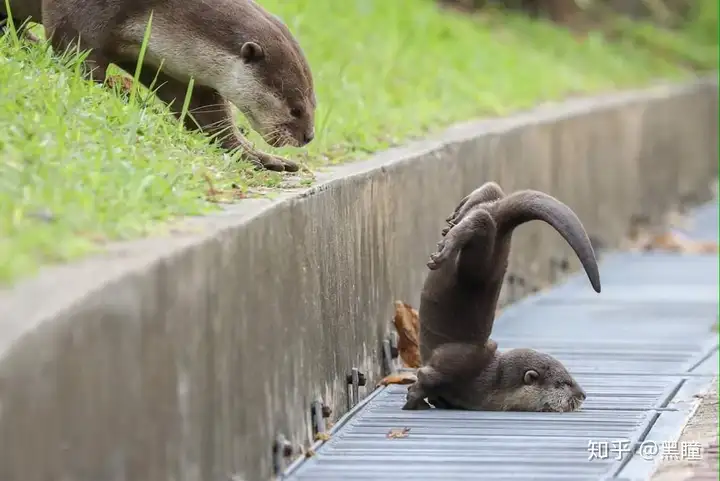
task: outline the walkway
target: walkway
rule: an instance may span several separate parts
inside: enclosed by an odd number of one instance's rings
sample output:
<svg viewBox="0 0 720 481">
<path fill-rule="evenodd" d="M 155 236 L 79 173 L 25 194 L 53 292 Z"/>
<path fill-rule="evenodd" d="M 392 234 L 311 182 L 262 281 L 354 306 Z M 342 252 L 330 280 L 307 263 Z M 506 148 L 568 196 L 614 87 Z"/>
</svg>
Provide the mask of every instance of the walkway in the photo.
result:
<svg viewBox="0 0 720 481">
<path fill-rule="evenodd" d="M 504 413 L 431 410 L 410 412 L 401 411 L 407 386 L 391 386 L 374 391 L 334 427 L 331 438 L 316 450 L 315 455 L 292 466 L 285 480 L 439 480 L 514 479 L 593 481 L 608 479 L 647 480 L 654 464 L 662 460 L 663 443 L 675 441 L 698 403 L 694 395 L 707 389 L 718 370 L 717 334 L 713 329 L 718 314 L 718 260 L 716 256 L 618 253 L 605 255 L 601 262 L 602 294 L 592 291 L 582 271 L 554 289 L 508 307 L 497 321 L 492 336 L 501 348 L 530 347 L 553 354 L 564 363 L 589 394 L 582 411 L 574 413 Z M 717 239 L 718 209 L 714 203 L 695 210 L 693 229 L 689 232 L 694 238 Z M 674 446 L 684 457 L 702 456 L 693 443 Z M 387 436 L 390 430 L 407 431 L 404 437 Z M 665 445 L 666 453 L 674 447 Z"/>
</svg>

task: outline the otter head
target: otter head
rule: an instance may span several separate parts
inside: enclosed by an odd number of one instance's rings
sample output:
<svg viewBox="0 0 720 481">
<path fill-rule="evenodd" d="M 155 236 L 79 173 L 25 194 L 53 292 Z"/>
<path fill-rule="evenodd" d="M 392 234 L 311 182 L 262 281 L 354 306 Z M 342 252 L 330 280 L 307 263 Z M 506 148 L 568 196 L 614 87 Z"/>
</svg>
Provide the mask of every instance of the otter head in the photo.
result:
<svg viewBox="0 0 720 481">
<path fill-rule="evenodd" d="M 504 390 L 507 394 L 505 400 L 505 410 L 512 411 L 557 412 L 567 412 L 579 410 L 586 397 L 586 393 L 574 379 L 560 361 L 549 355 L 530 349 L 514 349 L 501 354 L 502 369 L 501 376 Z"/>
<path fill-rule="evenodd" d="M 298 43 L 286 26 L 278 19 L 253 2 L 236 4 L 237 12 L 226 10 L 210 10 L 201 12 L 208 20 L 202 38 L 211 38 L 214 45 L 223 47 L 222 55 L 217 58 L 196 62 L 200 68 L 196 76 L 201 83 L 214 88 L 225 98 L 234 104 L 248 120 L 252 128 L 262 136 L 265 142 L 274 147 L 290 146 L 301 147 L 312 141 L 315 135 L 314 122 L 316 103 L 313 79 L 308 63 Z"/>
<path fill-rule="evenodd" d="M 249 40 L 240 47 L 239 54 L 241 65 L 237 66 L 252 79 L 245 86 L 227 96 L 246 117 L 254 130 L 260 134 L 267 143 L 275 147 L 287 146 L 302 147 L 314 139 L 314 116 L 316 103 L 310 71 L 299 49 L 290 50 L 291 42 L 279 43 L 267 42 L 263 45 Z"/>
</svg>

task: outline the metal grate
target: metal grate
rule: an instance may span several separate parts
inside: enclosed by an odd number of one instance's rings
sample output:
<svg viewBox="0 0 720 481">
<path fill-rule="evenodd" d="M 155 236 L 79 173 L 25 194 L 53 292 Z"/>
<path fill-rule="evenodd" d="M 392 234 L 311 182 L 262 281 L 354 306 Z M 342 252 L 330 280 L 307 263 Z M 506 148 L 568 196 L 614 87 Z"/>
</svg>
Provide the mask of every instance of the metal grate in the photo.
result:
<svg viewBox="0 0 720 481">
<path fill-rule="evenodd" d="M 501 413 L 433 410 L 407 412 L 401 410 L 407 386 L 392 386 L 374 391 L 359 410 L 346 418 L 312 457 L 295 465 L 285 480 L 459 480 L 480 479 L 588 480 L 615 479 L 647 479 L 654 463 L 636 461 L 639 455 L 610 453 L 603 459 L 589 459 L 589 441 L 613 443 L 624 439 L 636 447 L 651 431 L 653 440 L 672 440 L 691 412 L 692 404 L 682 401 L 707 385 L 717 371 L 717 362 L 702 372 L 694 370 L 717 351 L 717 338 L 710 328 L 717 320 L 718 292 L 717 257 L 647 253 L 607 255 L 600 266 L 604 290 L 599 296 L 591 290 L 583 273 L 574 276 L 565 284 L 512 305 L 498 319 L 492 336 L 502 349 L 528 346 L 551 354 L 564 362 L 589 395 L 580 413 Z M 717 234 L 717 205 L 700 209 L 706 224 L 713 217 Z M 389 430 L 409 428 L 406 438 L 387 438 Z M 706 228 L 702 238 L 710 238 Z M 685 396 L 674 398 L 680 390 Z"/>
</svg>

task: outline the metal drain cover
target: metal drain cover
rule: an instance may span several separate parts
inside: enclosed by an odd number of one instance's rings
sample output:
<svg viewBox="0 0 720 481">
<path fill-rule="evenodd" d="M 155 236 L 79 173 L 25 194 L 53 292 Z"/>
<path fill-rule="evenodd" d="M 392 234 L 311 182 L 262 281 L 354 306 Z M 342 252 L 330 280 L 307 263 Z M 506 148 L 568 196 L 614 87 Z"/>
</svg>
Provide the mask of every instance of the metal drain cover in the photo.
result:
<svg viewBox="0 0 720 481">
<path fill-rule="evenodd" d="M 314 456 L 296 464 L 284 479 L 291 480 L 492 480 L 561 480 L 648 479 L 655 461 L 635 462 L 640 455 L 633 452 L 652 433 L 652 440 L 674 440 L 693 408 L 687 399 L 708 384 L 717 372 L 717 335 L 710 329 L 717 320 L 718 298 L 718 256 L 644 253 L 607 255 L 600 265 L 604 291 L 599 295 L 593 292 L 583 274 L 577 274 L 560 286 L 521 301 L 505 310 L 497 321 L 492 336 L 502 349 L 528 346 L 548 353 L 561 360 L 589 394 L 581 412 L 571 413 L 503 413 L 434 410 L 402 412 L 407 386 L 391 386 L 374 391 L 358 411 L 346 417 Z M 717 233 L 717 204 L 699 209 L 703 218 L 714 218 Z M 398 438 L 387 435 L 395 429 L 407 432 Z M 622 478 L 626 470 L 632 477 Z M 708 239 L 707 228 L 701 234 Z"/>
</svg>

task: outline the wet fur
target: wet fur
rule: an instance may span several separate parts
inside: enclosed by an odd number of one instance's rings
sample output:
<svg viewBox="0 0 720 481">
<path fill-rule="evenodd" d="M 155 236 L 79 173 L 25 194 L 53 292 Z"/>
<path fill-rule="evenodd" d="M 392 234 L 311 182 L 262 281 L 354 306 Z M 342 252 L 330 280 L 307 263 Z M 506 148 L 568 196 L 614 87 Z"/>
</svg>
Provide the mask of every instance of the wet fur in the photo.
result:
<svg viewBox="0 0 720 481">
<path fill-rule="evenodd" d="M 200 130 L 212 136 L 228 151 L 240 150 L 246 159 L 270 170 L 298 171 L 299 167 L 293 162 L 257 150 L 239 133 L 230 102 L 236 106 L 270 145 L 301 147 L 314 138 L 314 116 L 316 104 L 312 74 L 300 46 L 284 24 L 252 0 L 10 0 L 14 24 L 20 25 L 28 19 L 43 24 L 54 51 L 62 52 L 79 42 L 81 50 L 91 49 L 86 64 L 88 75 L 99 84 L 107 79 L 107 68 L 112 62 L 128 72 L 134 72 L 150 13 L 153 13 L 151 33 L 140 80 L 148 88 L 158 76 L 153 87 L 161 100 L 168 104 L 175 115 L 180 116 L 191 76 L 195 84 L 189 108 L 194 120 L 186 116 L 185 125 L 190 130 Z M 0 16 L 7 13 L 3 0 L 0 4 Z"/>
<path fill-rule="evenodd" d="M 578 409 L 586 395 L 560 362 L 548 355 L 529 349 L 516 349 L 498 354 L 496 343 L 490 339 L 498 299 L 508 264 L 512 231 L 518 226 L 532 220 L 542 220 L 554 227 L 576 252 L 596 293 L 601 289 L 597 264 L 591 244 L 580 221 L 570 208 L 547 194 L 530 190 L 517 192 L 507 196 L 496 183 L 488 182 L 463 199 L 449 218 L 437 251 L 430 256 L 428 275 L 422 292 L 419 312 L 420 324 L 420 348 L 423 365 L 417 372 L 417 382 L 409 388 L 407 401 L 403 409 L 428 409 L 424 397 L 437 407 L 482 410 L 559 411 Z"/>
</svg>

